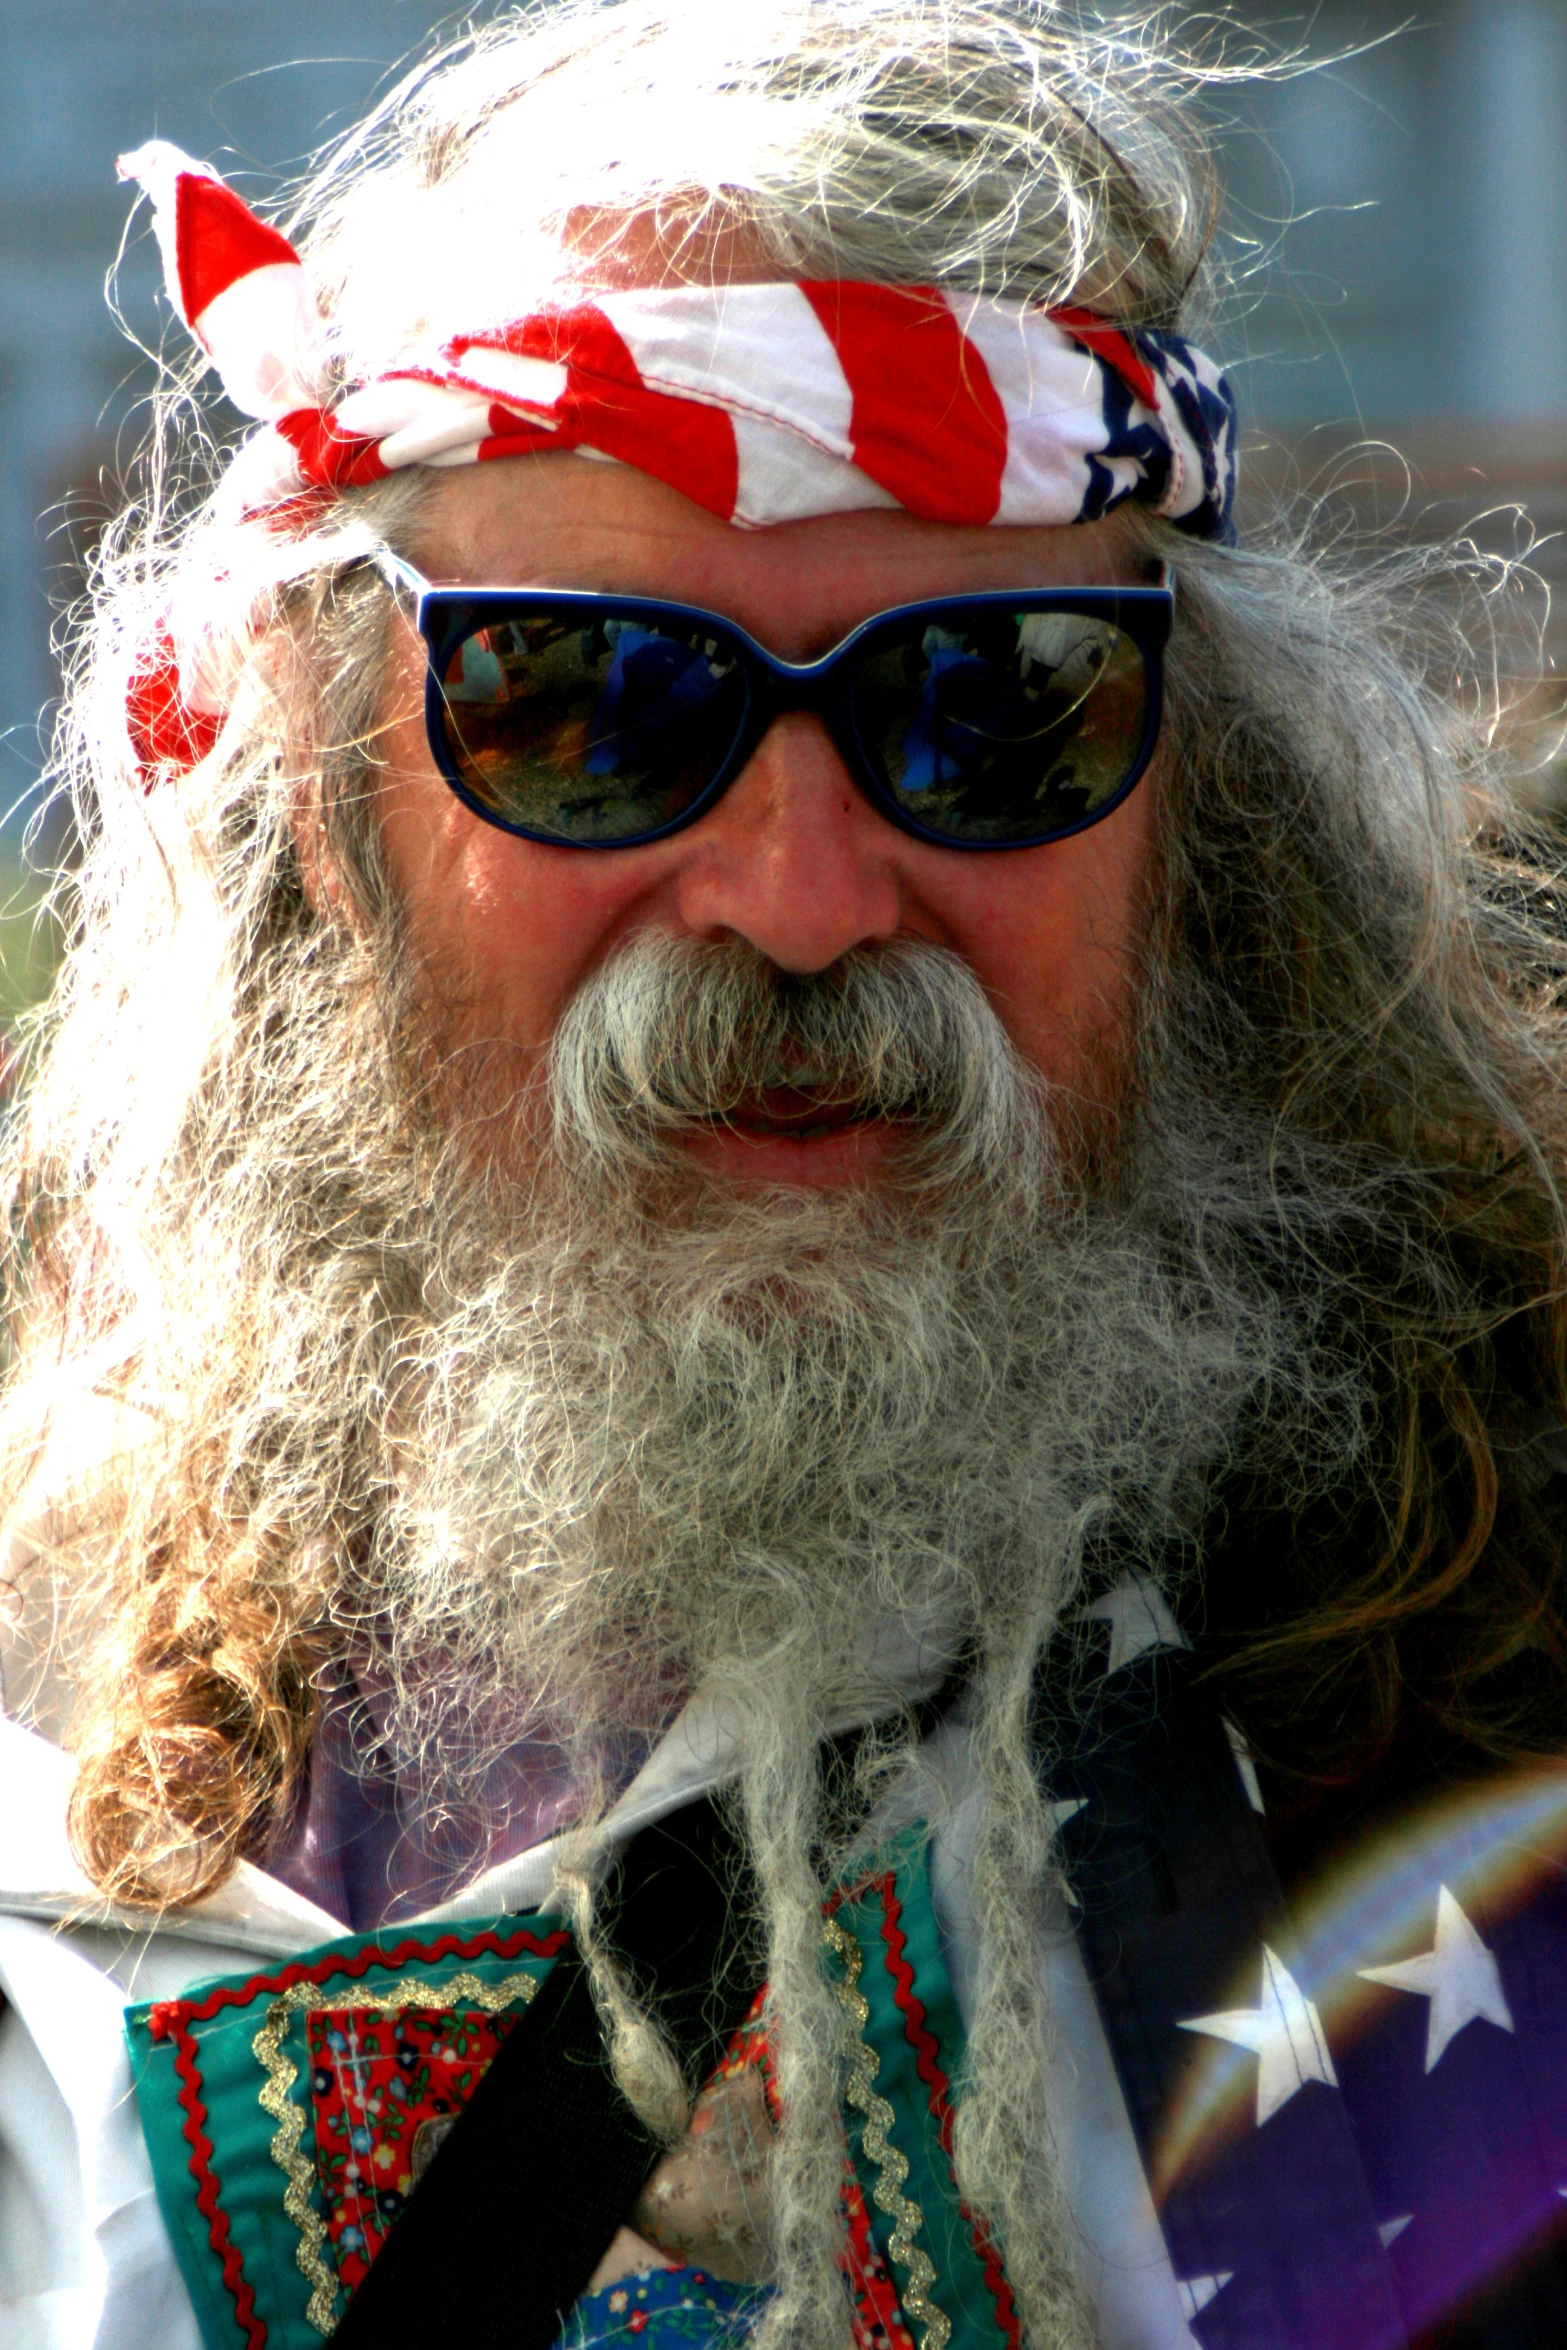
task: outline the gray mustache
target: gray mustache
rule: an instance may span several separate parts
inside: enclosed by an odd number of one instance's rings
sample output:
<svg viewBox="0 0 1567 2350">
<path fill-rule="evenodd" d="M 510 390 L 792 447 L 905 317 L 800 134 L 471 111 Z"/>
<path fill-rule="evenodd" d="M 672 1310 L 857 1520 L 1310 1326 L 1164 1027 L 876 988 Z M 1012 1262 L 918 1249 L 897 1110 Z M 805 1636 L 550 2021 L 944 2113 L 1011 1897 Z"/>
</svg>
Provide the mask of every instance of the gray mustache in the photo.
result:
<svg viewBox="0 0 1567 2350">
<path fill-rule="evenodd" d="M 731 1116 L 746 1102 L 776 1088 L 805 1087 L 860 1114 L 893 1117 L 912 1129 L 925 1158 L 939 1157 L 950 1180 L 956 1159 L 975 1164 L 1003 1152 L 1016 1160 L 1023 1126 L 1037 1126 L 1038 1078 L 1024 1066 L 973 973 L 957 956 L 920 942 L 899 941 L 855 951 L 822 975 L 784 973 L 742 940 L 717 943 L 647 932 L 586 980 L 558 1025 L 548 1079 L 558 1143 L 609 1166 L 664 1161 L 682 1129 Z"/>
</svg>

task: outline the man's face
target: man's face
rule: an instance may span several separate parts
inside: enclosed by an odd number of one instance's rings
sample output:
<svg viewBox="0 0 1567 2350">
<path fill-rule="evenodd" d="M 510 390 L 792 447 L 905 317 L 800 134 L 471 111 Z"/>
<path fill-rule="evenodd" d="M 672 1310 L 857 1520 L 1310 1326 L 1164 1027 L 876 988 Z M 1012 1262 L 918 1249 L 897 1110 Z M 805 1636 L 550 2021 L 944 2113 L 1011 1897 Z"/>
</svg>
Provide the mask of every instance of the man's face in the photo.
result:
<svg viewBox="0 0 1567 2350">
<path fill-rule="evenodd" d="M 577 987 L 632 937 L 648 928 L 714 942 L 743 940 L 788 974 L 820 973 L 856 948 L 906 938 L 952 950 L 973 969 L 1015 1046 L 1059 1091 L 1091 1112 L 1110 1108 L 1130 1035 L 1160 763 L 1111 815 L 1088 830 L 1046 847 L 982 854 L 929 845 L 894 828 L 856 789 L 820 720 L 804 711 L 782 716 L 716 807 L 684 831 L 646 846 L 597 852 L 512 838 L 477 820 L 446 787 L 428 754 L 421 712 L 422 647 L 408 628 L 398 637 L 381 814 L 383 854 L 436 989 L 443 1044 L 499 1047 L 519 1083 L 532 1078 Z M 564 455 L 498 462 L 448 477 L 417 557 L 437 582 L 570 587 L 664 596 L 732 618 L 783 659 L 817 658 L 868 617 L 899 602 L 982 590 L 1133 582 L 1140 577 L 1113 522 L 1067 528 L 955 528 L 884 510 L 831 516 L 754 531 L 736 530 L 642 473 Z M 758 1101 L 737 1122 L 700 1129 L 684 1146 L 733 1181 L 815 1187 L 873 1180 L 894 1140 L 877 1120 L 801 1133 L 784 1112 Z"/>
</svg>

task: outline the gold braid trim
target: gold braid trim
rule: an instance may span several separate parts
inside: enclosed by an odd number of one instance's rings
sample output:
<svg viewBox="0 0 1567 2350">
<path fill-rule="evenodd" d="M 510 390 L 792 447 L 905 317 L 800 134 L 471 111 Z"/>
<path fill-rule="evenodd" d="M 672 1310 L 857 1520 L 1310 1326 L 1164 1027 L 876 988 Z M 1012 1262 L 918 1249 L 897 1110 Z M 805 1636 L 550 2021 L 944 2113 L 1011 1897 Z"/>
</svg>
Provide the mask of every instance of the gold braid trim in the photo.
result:
<svg viewBox="0 0 1567 2350">
<path fill-rule="evenodd" d="M 888 2249 L 905 2278 L 900 2295 L 907 2313 L 921 2325 L 920 2350 L 946 2350 L 952 2333 L 951 2321 L 930 2296 L 938 2275 L 926 2251 L 913 2241 L 925 2222 L 920 2206 L 901 2192 L 910 2168 L 906 2156 L 892 2144 L 890 2133 L 896 2118 L 891 2104 L 873 2088 L 881 2060 L 864 2038 L 870 2010 L 860 1986 L 863 1958 L 858 1940 L 832 1916 L 823 1920 L 823 1939 L 843 1967 L 843 1978 L 833 1985 L 849 2022 L 847 2102 L 863 2116 L 862 2144 L 878 2175 L 872 2193 L 878 2209 L 894 2221 Z"/>
<path fill-rule="evenodd" d="M 491 2015 L 514 2004 L 529 2005 L 539 1987 L 535 1976 L 521 1971 L 492 1985 L 465 1971 L 438 1987 L 414 1975 L 399 1979 L 376 1997 L 332 2002 L 324 1985 L 295 1983 L 269 2005 L 265 2021 L 252 2040 L 253 2052 L 268 2077 L 260 2092 L 261 2107 L 279 2123 L 269 2152 L 287 2179 L 283 2208 L 301 2233 L 295 2256 L 298 2266 L 313 2288 L 307 2310 L 310 2324 L 325 2338 L 335 2331 L 338 2277 L 321 2252 L 329 2232 L 313 2206 L 314 2165 L 301 2151 L 305 2113 L 290 2097 L 299 2069 L 282 2045 L 292 2016 L 303 2008 L 332 2006 L 332 2012 L 396 2014 L 413 2007 L 443 2012 L 464 2004 Z"/>
</svg>

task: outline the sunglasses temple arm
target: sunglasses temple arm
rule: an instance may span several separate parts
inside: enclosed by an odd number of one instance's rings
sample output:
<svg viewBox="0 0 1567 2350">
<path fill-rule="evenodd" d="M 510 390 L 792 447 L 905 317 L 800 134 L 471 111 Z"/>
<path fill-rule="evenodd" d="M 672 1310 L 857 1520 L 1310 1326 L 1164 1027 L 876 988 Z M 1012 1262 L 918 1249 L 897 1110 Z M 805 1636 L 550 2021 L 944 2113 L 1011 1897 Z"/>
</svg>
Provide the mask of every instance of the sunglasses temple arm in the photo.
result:
<svg viewBox="0 0 1567 2350">
<path fill-rule="evenodd" d="M 367 558 L 391 590 L 399 609 L 412 624 L 417 627 L 421 600 L 431 584 L 414 566 L 388 548 L 380 547 Z"/>
</svg>

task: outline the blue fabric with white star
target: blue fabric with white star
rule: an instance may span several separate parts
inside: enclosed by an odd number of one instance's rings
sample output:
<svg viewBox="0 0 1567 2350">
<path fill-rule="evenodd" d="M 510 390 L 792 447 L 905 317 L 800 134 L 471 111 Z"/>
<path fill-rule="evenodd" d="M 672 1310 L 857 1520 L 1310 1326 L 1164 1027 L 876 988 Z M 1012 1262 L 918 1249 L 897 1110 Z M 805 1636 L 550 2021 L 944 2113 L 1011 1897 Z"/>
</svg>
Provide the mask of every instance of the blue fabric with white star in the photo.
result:
<svg viewBox="0 0 1567 2350">
<path fill-rule="evenodd" d="M 1109 1633 L 1073 1749 L 1049 1775 L 1084 1950 L 1195 2342 L 1204 2350 L 1396 2350 L 1448 2341 L 1494 2350 L 1552 2350 L 1567 2343 L 1567 1999 L 1567 1770 L 1548 1769 L 1445 1791 L 1358 1846 L 1286 1901 L 1267 1844 L 1258 1780 L 1238 1733 L 1222 1721 L 1173 1617 L 1153 1586 L 1130 1576 L 1095 1606 Z"/>
</svg>

